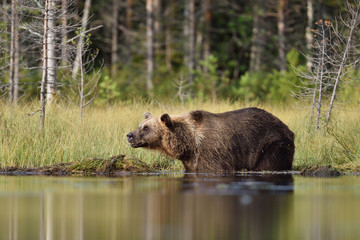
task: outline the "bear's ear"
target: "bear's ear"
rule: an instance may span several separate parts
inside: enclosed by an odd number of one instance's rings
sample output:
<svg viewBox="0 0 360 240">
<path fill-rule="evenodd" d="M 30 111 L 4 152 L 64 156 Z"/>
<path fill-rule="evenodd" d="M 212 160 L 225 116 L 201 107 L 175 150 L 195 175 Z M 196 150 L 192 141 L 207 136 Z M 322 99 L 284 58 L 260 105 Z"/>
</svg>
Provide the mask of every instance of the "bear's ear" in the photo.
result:
<svg viewBox="0 0 360 240">
<path fill-rule="evenodd" d="M 202 122 L 204 117 L 203 114 L 203 112 L 201 111 L 192 111 L 190 114 L 193 120 L 198 123 Z"/>
<path fill-rule="evenodd" d="M 173 123 L 170 116 L 166 113 L 162 115 L 160 119 L 169 129 L 173 129 Z"/>
<path fill-rule="evenodd" d="M 144 114 L 144 118 L 147 119 L 152 117 L 152 114 L 149 112 L 145 112 Z"/>
</svg>

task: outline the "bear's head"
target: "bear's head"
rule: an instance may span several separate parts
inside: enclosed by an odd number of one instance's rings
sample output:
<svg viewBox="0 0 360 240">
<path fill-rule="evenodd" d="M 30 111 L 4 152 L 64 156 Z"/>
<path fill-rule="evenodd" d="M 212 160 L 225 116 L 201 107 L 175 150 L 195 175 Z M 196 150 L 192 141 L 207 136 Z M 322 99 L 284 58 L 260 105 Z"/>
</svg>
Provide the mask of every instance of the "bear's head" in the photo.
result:
<svg viewBox="0 0 360 240">
<path fill-rule="evenodd" d="M 162 139 L 165 133 L 173 128 L 173 122 L 168 114 L 164 114 L 160 117 L 153 117 L 149 111 L 144 114 L 145 119 L 146 120 L 142 121 L 137 129 L 127 134 L 127 139 L 131 147 L 135 148 L 142 147 L 153 149 L 160 148 Z"/>
</svg>

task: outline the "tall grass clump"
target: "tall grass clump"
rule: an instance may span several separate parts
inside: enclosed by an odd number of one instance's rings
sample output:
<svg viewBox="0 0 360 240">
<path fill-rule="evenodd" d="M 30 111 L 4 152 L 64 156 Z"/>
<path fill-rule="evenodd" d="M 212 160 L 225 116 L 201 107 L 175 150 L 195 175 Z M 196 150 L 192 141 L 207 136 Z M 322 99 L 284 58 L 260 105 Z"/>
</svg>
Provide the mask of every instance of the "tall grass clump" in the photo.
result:
<svg viewBox="0 0 360 240">
<path fill-rule="evenodd" d="M 47 107 L 44 131 L 41 133 L 39 125 L 39 117 L 38 113 L 32 114 L 38 107 L 36 103 L 31 104 L 14 106 L 11 108 L 5 103 L 0 103 L 0 168 L 13 167 L 39 167 L 61 162 L 72 162 L 84 159 L 95 158 L 107 159 L 111 156 L 123 154 L 128 155 L 134 155 L 146 162 L 157 165 L 159 169 L 167 169 L 176 168 L 181 169 L 181 164 L 171 161 L 163 156 L 159 156 L 142 150 L 136 150 L 129 147 L 126 138 L 126 133 L 134 129 L 142 119 L 142 113 L 152 108 L 152 104 L 136 103 L 128 105 L 120 103 L 112 106 L 101 108 L 87 108 L 85 112 L 82 120 L 80 120 L 79 109 L 73 106 L 59 104 Z"/>
<path fill-rule="evenodd" d="M 80 161 L 84 159 L 95 158 L 107 159 L 112 156 L 121 155 L 131 155 L 138 158 L 157 169 L 176 171 L 183 169 L 181 162 L 172 160 L 161 154 L 143 149 L 134 149 L 129 146 L 126 139 L 126 134 L 136 128 L 143 119 L 143 113 L 150 110 L 155 116 L 166 112 L 170 114 L 180 114 L 195 109 L 201 109 L 213 112 L 222 112 L 250 106 L 255 106 L 267 110 L 282 120 L 296 135 L 295 145 L 296 145 L 294 169 L 299 169 L 316 165 L 330 165 L 353 171 L 359 171 L 360 161 L 360 142 L 360 131 L 359 108 L 346 111 L 338 111 L 328 130 L 314 134 L 310 132 L 307 125 L 308 113 L 307 109 L 299 109 L 289 105 L 276 105 L 223 101 L 189 102 L 184 105 L 177 103 L 166 103 L 134 101 L 130 103 L 122 102 L 104 107 L 90 107 L 86 109 L 82 120 L 80 120 L 79 109 L 74 106 L 69 106 L 61 103 L 48 106 L 46 114 L 45 131 L 41 133 L 39 127 L 39 113 L 30 114 L 38 109 L 38 102 L 10 107 L 5 103 L 0 103 L 0 168 L 13 167 L 39 167 L 56 163 Z"/>
<path fill-rule="evenodd" d="M 309 117 L 304 110 L 303 114 L 293 113 L 298 117 L 292 117 L 293 122 L 289 127 L 293 126 L 293 130 L 296 134 L 296 148 L 294 168 L 299 169 L 306 167 L 325 165 L 330 165 L 346 171 L 360 171 L 360 142 L 357 140 L 360 139 L 360 125 L 359 110 L 358 108 L 346 107 L 348 108 L 335 110 L 333 119 L 316 132 L 313 131 L 313 126 L 309 126 Z"/>
</svg>

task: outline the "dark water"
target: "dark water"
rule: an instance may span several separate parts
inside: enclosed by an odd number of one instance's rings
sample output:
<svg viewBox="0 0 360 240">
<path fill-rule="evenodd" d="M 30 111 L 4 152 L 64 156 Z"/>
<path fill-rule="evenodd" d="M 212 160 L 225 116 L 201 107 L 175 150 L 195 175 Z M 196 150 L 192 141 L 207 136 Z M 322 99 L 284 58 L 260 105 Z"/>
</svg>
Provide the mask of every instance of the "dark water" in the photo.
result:
<svg viewBox="0 0 360 240">
<path fill-rule="evenodd" d="M 172 174 L 171 175 L 133 176 L 116 178 L 92 177 L 72 177 L 0 176 L 0 239 L 165 239 L 309 239 L 360 239 L 360 176 L 343 176 L 336 178 L 309 178 L 287 175 L 239 176 L 194 175 Z"/>
</svg>

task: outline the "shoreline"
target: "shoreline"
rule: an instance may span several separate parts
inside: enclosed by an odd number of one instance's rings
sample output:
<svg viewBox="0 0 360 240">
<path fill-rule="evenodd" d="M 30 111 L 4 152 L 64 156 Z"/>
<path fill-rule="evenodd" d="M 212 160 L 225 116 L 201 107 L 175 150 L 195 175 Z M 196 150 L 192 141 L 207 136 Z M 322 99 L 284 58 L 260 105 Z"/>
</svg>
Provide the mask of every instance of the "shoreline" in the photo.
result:
<svg viewBox="0 0 360 240">
<path fill-rule="evenodd" d="M 176 174 L 183 174 L 190 177 L 193 176 L 232 176 L 236 177 L 241 176 L 249 176 L 292 175 L 310 177 L 336 177 L 346 175 L 351 175 L 358 176 L 360 173 L 354 172 L 341 172 L 337 169 L 330 166 L 321 166 L 311 167 L 300 170 L 278 171 L 249 171 L 227 172 L 194 173 L 187 173 L 183 171 L 178 172 L 164 171 L 159 169 L 155 169 L 140 160 L 130 156 L 118 155 L 105 160 L 101 159 L 90 159 L 72 163 L 58 163 L 53 165 L 36 168 L 26 168 L 18 167 L 0 168 L 0 176 L 75 176 L 94 177 L 98 176 L 111 177 L 115 177 L 134 176 L 138 175 L 145 176 L 150 176 Z M 96 166 L 89 163 L 97 163 Z"/>
</svg>

